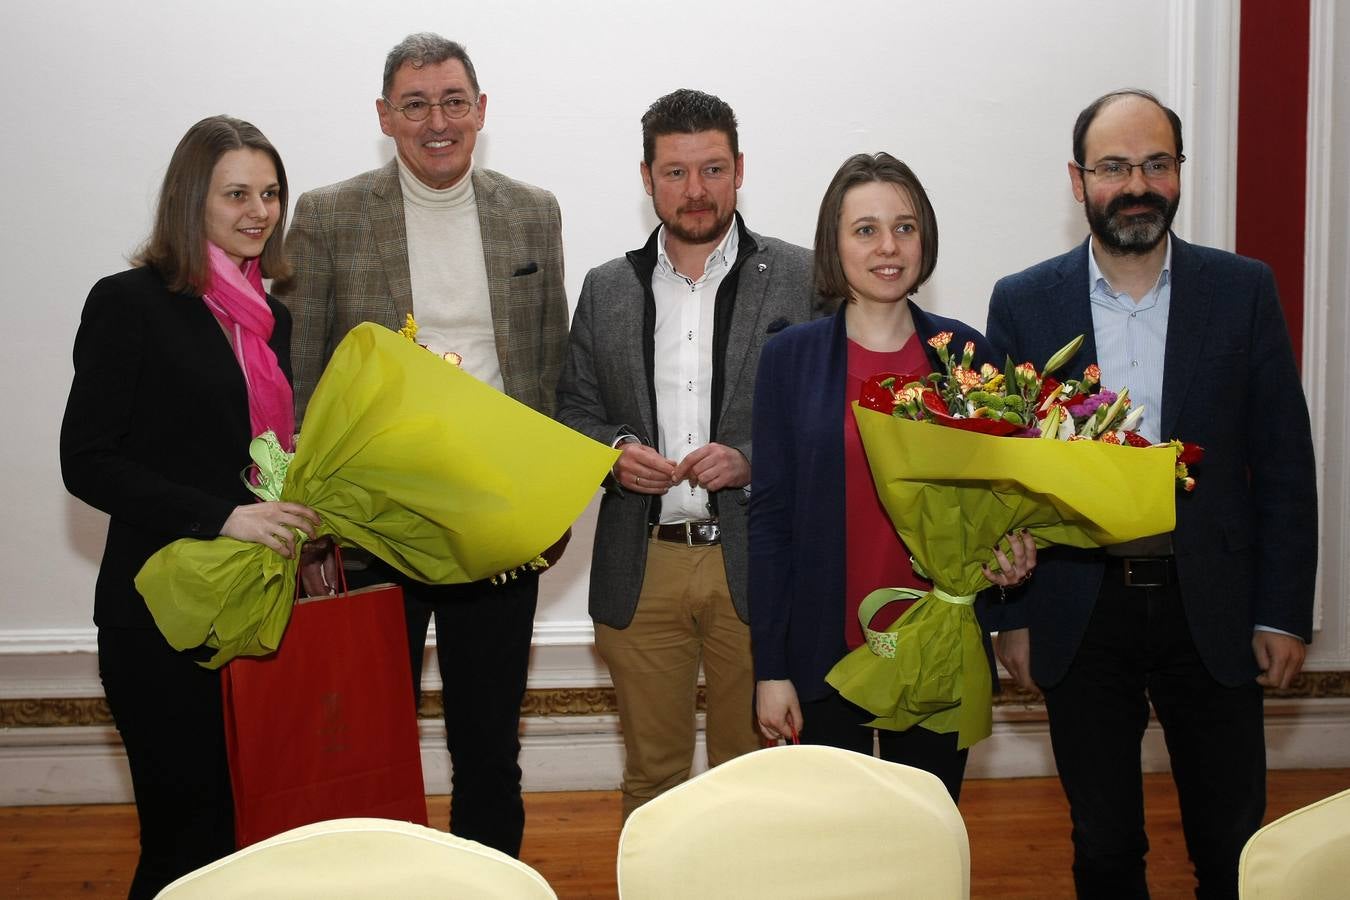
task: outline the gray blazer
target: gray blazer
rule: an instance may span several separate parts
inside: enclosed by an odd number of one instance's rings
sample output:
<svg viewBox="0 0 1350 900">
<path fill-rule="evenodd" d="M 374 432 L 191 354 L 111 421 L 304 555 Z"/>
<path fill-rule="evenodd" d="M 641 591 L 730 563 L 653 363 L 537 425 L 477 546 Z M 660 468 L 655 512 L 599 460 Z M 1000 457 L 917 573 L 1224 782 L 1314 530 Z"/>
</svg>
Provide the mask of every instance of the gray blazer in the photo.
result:
<svg viewBox="0 0 1350 900">
<path fill-rule="evenodd" d="M 336 184 L 304 193 L 299 199 L 285 245 L 295 274 L 273 290 L 289 309 L 294 322 L 292 352 L 298 422 L 333 350 L 353 326 L 368 320 L 397 330 L 414 309 L 407 255 L 406 229 L 396 161 Z M 471 173 L 478 212 L 497 350 L 505 393 L 537 410 L 551 415 L 557 376 L 566 347 L 567 316 L 559 208 L 552 193 L 476 166 Z"/>
<path fill-rule="evenodd" d="M 658 445 L 650 355 L 654 336 L 651 276 L 656 257 L 656 231 L 645 246 L 588 272 L 572 323 L 569 350 L 557 389 L 557 417 L 561 422 L 602 443 L 612 444 L 621 433 L 631 433 L 650 446 Z M 740 450 L 752 464 L 751 412 L 754 383 L 761 347 L 773 333 L 816 316 L 810 254 L 806 249 L 747 231 L 738 213 L 739 249 L 735 267 L 719 292 L 719 307 L 728 284 L 734 285 L 734 305 L 725 328 L 725 353 L 714 355 L 715 420 L 710 428 L 714 441 Z M 643 580 L 652 497 L 624 491 L 607 477 L 595 537 L 588 608 L 593 620 L 619 629 L 628 626 L 635 612 Z M 727 581 L 738 615 L 748 622 L 746 589 L 748 494 L 737 487 L 714 493 L 722 532 Z M 722 314 L 714 344 L 722 345 Z"/>
</svg>

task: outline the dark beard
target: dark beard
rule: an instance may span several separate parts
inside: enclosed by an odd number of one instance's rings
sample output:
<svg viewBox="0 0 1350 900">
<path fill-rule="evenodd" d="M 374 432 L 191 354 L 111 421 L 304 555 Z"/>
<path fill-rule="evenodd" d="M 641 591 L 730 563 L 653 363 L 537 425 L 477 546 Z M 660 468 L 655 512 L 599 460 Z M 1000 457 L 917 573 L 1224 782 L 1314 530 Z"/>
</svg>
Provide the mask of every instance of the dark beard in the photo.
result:
<svg viewBox="0 0 1350 900">
<path fill-rule="evenodd" d="M 1168 232 L 1179 205 L 1179 196 L 1170 202 L 1158 194 L 1149 192 L 1142 195 L 1120 195 L 1106 205 L 1104 210 L 1086 201 L 1084 205 L 1086 216 L 1092 232 L 1109 252 L 1122 255 L 1144 255 L 1156 248 Z M 1142 205 L 1152 207 L 1152 211 L 1125 216 L 1118 211 L 1124 207 Z"/>
</svg>

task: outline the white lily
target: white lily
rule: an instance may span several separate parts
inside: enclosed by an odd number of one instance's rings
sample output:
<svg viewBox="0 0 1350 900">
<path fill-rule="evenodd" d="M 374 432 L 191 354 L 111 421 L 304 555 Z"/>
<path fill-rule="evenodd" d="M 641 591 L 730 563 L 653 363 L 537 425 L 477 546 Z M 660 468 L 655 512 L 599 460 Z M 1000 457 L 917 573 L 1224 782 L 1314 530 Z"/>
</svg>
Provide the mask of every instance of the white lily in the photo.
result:
<svg viewBox="0 0 1350 900">
<path fill-rule="evenodd" d="M 1119 430 L 1123 432 L 1133 432 L 1138 430 L 1140 420 L 1146 407 L 1142 405 L 1132 409 L 1121 424 Z"/>
</svg>

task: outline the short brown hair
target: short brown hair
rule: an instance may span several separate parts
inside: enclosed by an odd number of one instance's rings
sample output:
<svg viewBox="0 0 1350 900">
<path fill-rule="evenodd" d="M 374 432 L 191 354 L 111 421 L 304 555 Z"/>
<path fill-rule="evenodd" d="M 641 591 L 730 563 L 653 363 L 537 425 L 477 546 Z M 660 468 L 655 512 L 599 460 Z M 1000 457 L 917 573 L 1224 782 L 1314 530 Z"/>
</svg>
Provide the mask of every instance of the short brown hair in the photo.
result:
<svg viewBox="0 0 1350 900">
<path fill-rule="evenodd" d="M 288 194 L 286 174 L 279 153 L 261 132 L 250 123 L 229 116 L 219 115 L 201 120 L 191 127 L 177 145 L 164 176 L 151 234 L 132 262 L 154 268 L 172 291 L 201 294 L 209 289 L 211 279 L 205 225 L 205 209 L 211 181 L 217 163 L 229 151 L 248 148 L 266 153 L 276 168 L 280 212 L 274 229 L 265 244 L 259 259 L 263 276 L 271 278 L 285 278 L 292 272 L 283 250 Z"/>
<path fill-rule="evenodd" d="M 693 134 L 705 131 L 719 131 L 726 136 L 734 159 L 739 155 L 738 124 L 733 110 L 726 102 L 716 96 L 700 91 L 684 88 L 665 95 L 654 102 L 641 117 L 644 157 L 644 161 L 649 168 L 655 157 L 655 142 L 658 137 L 671 134 Z"/>
<path fill-rule="evenodd" d="M 1183 148 L 1182 123 L 1177 113 L 1161 103 L 1157 96 L 1146 90 L 1135 88 L 1125 88 L 1103 95 L 1095 100 L 1079 114 L 1074 124 L 1072 136 L 1072 150 L 1075 161 L 1081 166 L 1086 164 L 1085 153 L 1086 133 L 1097 116 L 1105 106 L 1123 98 L 1136 97 L 1153 103 L 1164 113 L 1173 131 L 1176 157 L 1181 158 Z"/>
<path fill-rule="evenodd" d="M 925 190 L 915 174 L 905 163 L 884 151 L 873 154 L 857 154 L 847 159 L 835 174 L 827 189 L 820 206 L 814 249 L 814 284 L 819 295 L 831 309 L 852 298 L 839 257 L 839 228 L 845 194 L 854 187 L 871 182 L 891 183 L 903 189 L 909 197 L 918 217 L 918 229 L 921 242 L 921 262 L 919 276 L 914 286 L 915 291 L 931 276 L 936 264 L 938 253 L 938 231 L 935 213 Z"/>
</svg>

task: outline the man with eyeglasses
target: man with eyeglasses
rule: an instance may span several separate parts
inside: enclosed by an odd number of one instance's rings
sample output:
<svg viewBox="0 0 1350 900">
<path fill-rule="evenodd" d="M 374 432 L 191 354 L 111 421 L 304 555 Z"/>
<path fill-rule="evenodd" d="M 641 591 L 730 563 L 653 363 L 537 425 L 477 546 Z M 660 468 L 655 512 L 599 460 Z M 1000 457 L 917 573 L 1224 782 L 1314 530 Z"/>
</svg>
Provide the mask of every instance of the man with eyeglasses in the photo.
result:
<svg viewBox="0 0 1350 900">
<path fill-rule="evenodd" d="M 1039 364 L 1078 333 L 1087 338 L 1066 372 L 1099 362 L 1104 386 L 1129 389 L 1134 406 L 1144 406 L 1141 431 L 1150 441 L 1184 440 L 1204 447 L 1193 493 L 1178 493 L 1175 531 L 1096 551 L 1049 548 L 1013 606 L 1027 627 L 1004 632 L 995 641 L 1000 658 L 1021 687 L 1044 692 L 1054 754 L 1073 820 L 1074 876 L 1079 897 L 1147 897 L 1140 745 L 1152 706 L 1164 732 L 1200 897 L 1236 897 L 1238 857 L 1247 839 L 1260 826 L 1266 805 L 1262 686 L 1286 688 L 1302 667 L 1311 631 L 1317 547 L 1315 472 L 1307 408 L 1271 270 L 1264 263 L 1184 242 L 1169 231 L 1178 204 L 1182 162 L 1181 120 L 1151 94 L 1133 89 L 1110 93 L 1089 104 L 1075 123 L 1069 177 L 1074 196 L 1085 208 L 1091 237 L 1074 250 L 998 281 L 990 302 L 987 335 L 997 351 Z"/>
<path fill-rule="evenodd" d="M 298 421 L 335 346 L 357 324 L 368 320 L 398 330 L 411 312 L 419 325 L 417 340 L 437 352 L 459 354 L 465 371 L 549 416 L 568 331 L 559 208 L 552 194 L 475 164 L 476 135 L 484 125 L 487 102 L 465 48 L 436 34 L 411 34 L 389 52 L 376 109 L 382 132 L 393 138 L 397 156 L 383 167 L 300 196 L 286 246 L 296 275 L 277 291 L 293 314 L 293 366 Z M 414 696 L 419 696 L 427 624 L 434 614 L 445 723 L 452 766 L 451 832 L 517 856 L 525 823 L 520 787 L 518 727 L 537 597 L 537 575 L 524 574 L 503 584 L 424 586 L 373 559 L 363 581 L 396 581 L 405 592 Z"/>
</svg>

